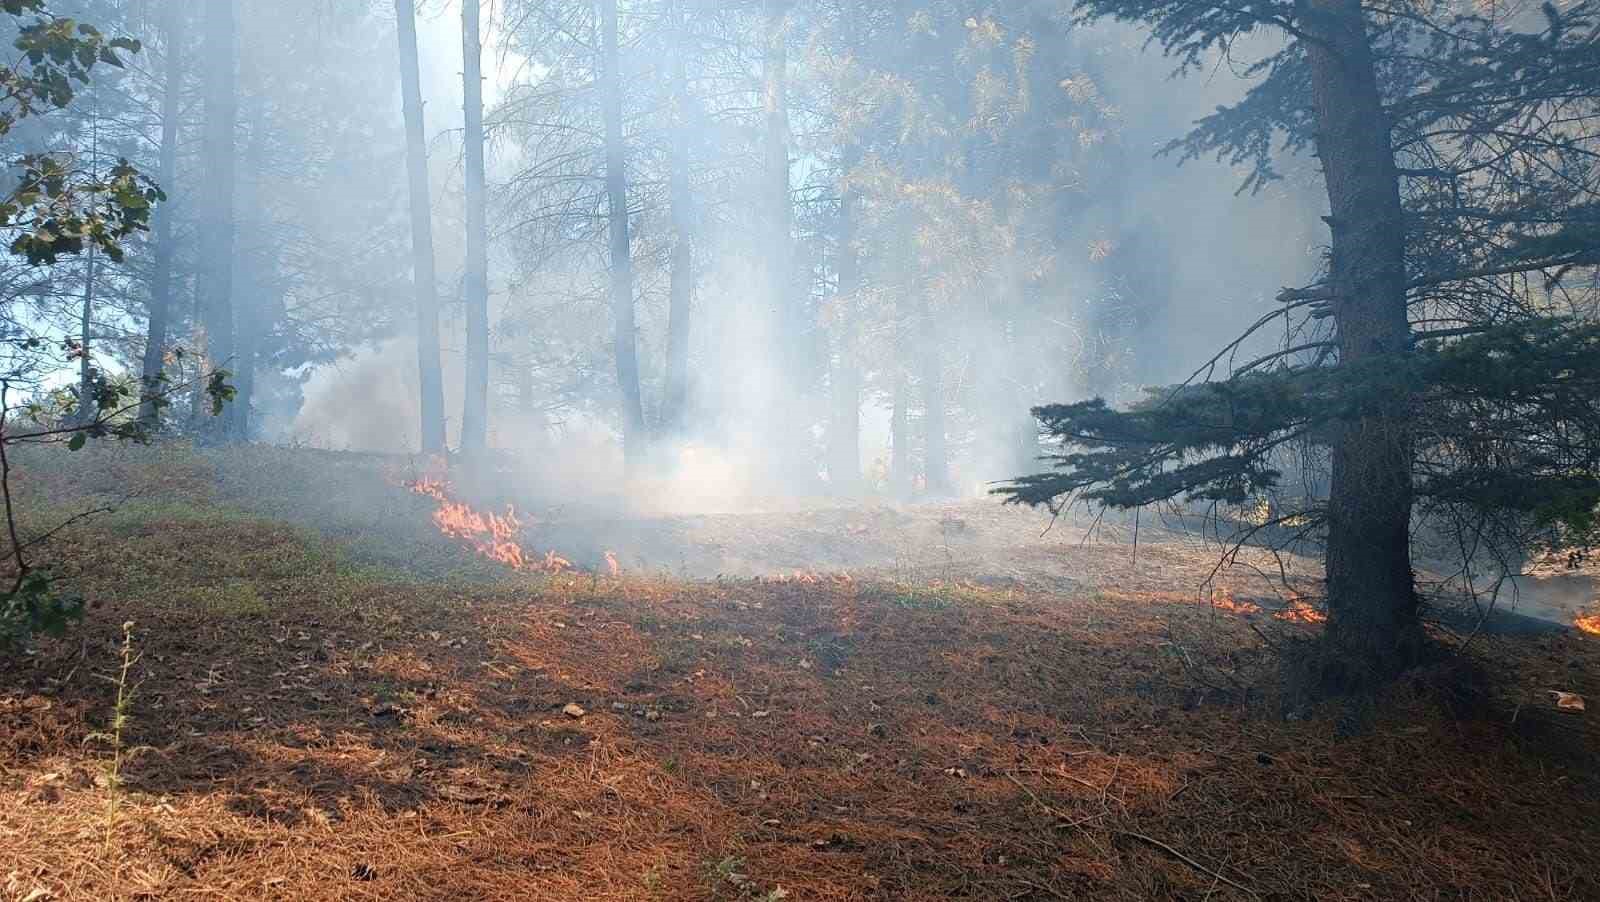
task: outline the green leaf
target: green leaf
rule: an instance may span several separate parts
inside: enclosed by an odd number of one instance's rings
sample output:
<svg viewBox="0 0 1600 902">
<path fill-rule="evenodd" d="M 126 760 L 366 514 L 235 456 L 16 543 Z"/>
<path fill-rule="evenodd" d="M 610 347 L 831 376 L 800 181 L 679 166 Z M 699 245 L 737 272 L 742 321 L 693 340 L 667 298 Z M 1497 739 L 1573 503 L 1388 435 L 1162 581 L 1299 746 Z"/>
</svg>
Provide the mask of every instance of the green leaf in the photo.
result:
<svg viewBox="0 0 1600 902">
<path fill-rule="evenodd" d="M 67 444 L 68 449 L 72 451 L 76 451 L 80 449 L 85 445 L 87 438 L 86 434 L 82 432 L 78 432 L 71 437 Z"/>
</svg>

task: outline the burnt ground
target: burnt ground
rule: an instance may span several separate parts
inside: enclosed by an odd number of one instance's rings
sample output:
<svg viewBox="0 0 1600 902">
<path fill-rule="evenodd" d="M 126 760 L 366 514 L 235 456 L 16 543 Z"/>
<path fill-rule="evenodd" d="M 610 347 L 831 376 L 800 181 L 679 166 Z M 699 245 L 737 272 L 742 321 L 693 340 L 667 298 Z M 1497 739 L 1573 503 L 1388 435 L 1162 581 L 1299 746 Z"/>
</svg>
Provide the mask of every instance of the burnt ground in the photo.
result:
<svg viewBox="0 0 1600 902">
<path fill-rule="evenodd" d="M 1318 625 L 1197 603 L 1205 556 L 1159 543 L 1086 545 L 1064 532 L 1007 545 L 1007 521 L 961 510 L 792 512 L 793 546 L 714 518 L 672 526 L 727 537 L 700 554 L 803 575 L 797 579 L 668 577 L 623 545 L 623 576 L 508 574 L 440 539 L 426 522 L 428 505 L 353 461 L 338 473 L 290 454 L 249 449 L 221 461 L 178 451 L 88 460 L 85 470 L 36 460 L 20 479 L 40 521 L 113 493 L 141 496 L 64 532 L 49 550 L 93 607 L 81 628 L 0 663 L 0 899 L 241 898 L 320 899 L 1600 899 L 1600 779 L 1591 712 L 1556 708 L 1554 689 L 1600 700 L 1600 641 L 1579 633 L 1477 637 L 1467 650 L 1368 701 L 1284 714 L 1276 675 L 1281 654 Z M 845 536 L 836 551 L 904 547 L 903 563 L 836 576 L 802 558 L 808 533 Z M 133 684 L 118 791 L 109 741 L 123 621 L 133 621 Z M 968 543 L 928 549 L 927 528 Z M 1249 610 L 1243 583 L 1217 597 Z"/>
</svg>

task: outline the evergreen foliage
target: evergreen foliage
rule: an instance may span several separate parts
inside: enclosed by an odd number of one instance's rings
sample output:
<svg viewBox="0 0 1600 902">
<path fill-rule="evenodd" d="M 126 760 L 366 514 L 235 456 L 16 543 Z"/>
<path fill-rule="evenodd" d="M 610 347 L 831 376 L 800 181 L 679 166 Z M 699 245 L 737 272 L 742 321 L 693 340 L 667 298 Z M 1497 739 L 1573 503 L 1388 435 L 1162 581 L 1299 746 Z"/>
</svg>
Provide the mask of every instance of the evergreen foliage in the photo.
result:
<svg viewBox="0 0 1600 902">
<path fill-rule="evenodd" d="M 1079 18 L 1140 22 L 1185 73 L 1212 64 L 1243 33 L 1276 29 L 1286 41 L 1243 71 L 1257 80 L 1240 103 L 1219 109 L 1165 149 L 1186 159 L 1213 155 L 1246 171 L 1241 190 L 1257 191 L 1276 178 L 1275 153 L 1317 149 L 1333 209 L 1328 275 L 1316 284 L 1280 293 L 1280 305 L 1182 385 L 1150 390 L 1146 399 L 1119 410 L 1101 399 L 1035 408 L 1043 433 L 1060 443 L 1047 472 L 1022 477 L 996 490 L 1011 502 L 1058 507 L 1071 498 L 1127 509 L 1172 500 L 1249 504 L 1281 494 L 1291 448 L 1331 448 L 1335 462 L 1330 499 L 1309 497 L 1281 517 L 1328 527 L 1343 515 L 1345 548 L 1330 547 L 1330 641 L 1344 653 L 1383 658 L 1415 627 L 1415 598 L 1401 591 L 1392 599 L 1342 597 L 1333 579 L 1336 557 L 1348 592 L 1362 572 L 1409 566 L 1408 550 L 1379 547 L 1407 541 L 1404 533 L 1360 518 L 1385 516 L 1375 497 L 1391 491 L 1417 516 L 1450 511 L 1454 523 L 1514 522 L 1501 536 L 1516 544 L 1581 547 L 1593 542 L 1600 494 L 1600 323 L 1595 318 L 1600 142 L 1600 31 L 1593 2 L 1543 7 L 1538 13 L 1331 1 L 1234 5 L 1201 0 L 1080 0 Z M 1361 127 L 1387 144 L 1372 166 L 1362 161 L 1364 135 L 1326 134 L 1327 122 L 1350 123 L 1351 103 L 1361 103 L 1361 65 L 1377 79 L 1377 101 Z M 1223 360 L 1270 323 L 1284 328 L 1283 347 L 1213 377 Z M 1400 235 L 1404 281 L 1386 281 L 1378 233 Z M 1377 203 L 1388 190 L 1400 198 L 1398 230 Z M 1402 302 L 1404 342 L 1390 339 Z"/>
</svg>

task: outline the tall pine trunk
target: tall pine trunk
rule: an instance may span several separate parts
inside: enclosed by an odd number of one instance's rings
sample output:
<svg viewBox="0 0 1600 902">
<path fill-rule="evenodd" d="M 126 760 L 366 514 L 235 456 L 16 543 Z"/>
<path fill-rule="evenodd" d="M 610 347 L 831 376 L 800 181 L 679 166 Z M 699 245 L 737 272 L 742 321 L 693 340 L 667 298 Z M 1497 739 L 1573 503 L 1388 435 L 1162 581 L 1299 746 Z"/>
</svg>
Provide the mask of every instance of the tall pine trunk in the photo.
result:
<svg viewBox="0 0 1600 902">
<path fill-rule="evenodd" d="M 795 292 L 796 278 L 792 227 L 793 221 L 790 173 L 790 126 L 787 92 L 787 14 L 793 0 L 764 0 L 765 22 L 765 50 L 763 62 L 765 127 L 764 132 L 764 193 L 762 213 L 766 226 L 762 251 L 776 344 L 774 357 L 779 369 L 778 387 L 781 395 L 771 407 L 773 433 L 778 439 L 780 477 L 804 490 L 812 475 L 807 472 L 805 448 L 807 428 L 802 416 L 808 383 L 805 374 L 807 330 L 802 316 L 801 299 Z"/>
<path fill-rule="evenodd" d="M 1330 201 L 1331 265 L 1328 288 L 1331 295 L 1341 367 L 1358 367 L 1368 360 L 1406 352 L 1412 339 L 1407 316 L 1402 208 L 1390 134 L 1384 114 L 1360 0 L 1307 0 L 1307 53 L 1311 71 L 1317 147 Z M 1416 662 L 1422 642 L 1410 558 L 1409 529 L 1412 500 L 1413 437 L 1406 419 L 1410 398 L 1387 391 L 1354 418 L 1338 423 L 1333 441 L 1326 568 L 1329 613 L 1322 670 L 1316 675 L 1328 689 L 1348 689 L 1388 677 Z"/>
<path fill-rule="evenodd" d="M 141 373 L 142 390 L 138 419 L 148 430 L 159 426 L 159 408 L 155 397 L 164 391 L 162 378 L 173 298 L 172 286 L 175 251 L 172 204 L 177 188 L 177 158 L 183 78 L 182 53 L 185 4 L 171 3 L 167 7 L 165 78 L 162 100 L 162 134 L 159 152 L 159 185 L 168 196 L 168 201 L 157 208 L 154 214 L 154 256 L 149 298 L 146 340 Z"/>
<path fill-rule="evenodd" d="M 891 455 L 889 470 L 889 487 L 891 494 L 897 497 L 908 497 L 913 487 L 910 456 L 908 415 L 909 395 L 908 381 L 903 371 L 896 371 L 893 384 L 890 429 Z"/>
<path fill-rule="evenodd" d="M 412 245 L 412 260 L 417 328 L 417 353 L 419 381 L 420 449 L 427 455 L 445 450 L 445 428 L 436 268 L 431 230 L 431 208 L 423 109 L 421 96 L 414 0 L 395 0 L 397 19 L 403 114 L 405 123 Z"/>
<path fill-rule="evenodd" d="M 765 257 L 776 313 L 776 322 L 787 332 L 796 322 L 791 295 L 792 267 L 792 218 L 790 186 L 789 125 L 786 76 L 787 64 L 785 22 L 790 0 L 765 0 L 766 47 L 763 64 L 765 129 L 763 142 L 765 185 L 764 211 L 767 227 Z M 789 379 L 794 379 L 794 349 L 798 344 L 798 336 L 791 333 L 782 336 Z"/>
<path fill-rule="evenodd" d="M 487 448 L 488 332 L 486 193 L 481 62 L 481 0 L 464 0 L 462 7 L 463 72 L 466 230 L 466 256 L 463 288 L 466 313 L 465 382 L 460 447 L 464 453 L 480 452 Z"/>
<path fill-rule="evenodd" d="M 636 345 L 636 334 L 623 136 L 617 10 L 616 0 L 601 0 L 602 56 L 602 100 L 605 135 L 606 185 L 609 207 L 610 264 L 616 370 L 622 405 L 622 423 L 625 463 L 630 474 L 636 472 L 643 455 L 645 436 Z"/>
<path fill-rule="evenodd" d="M 82 296 L 80 320 L 81 354 L 79 360 L 80 365 L 77 419 L 80 424 L 92 423 L 98 414 L 94 396 L 94 385 L 96 369 L 92 361 L 92 321 L 97 271 L 97 260 L 96 247 L 91 243 L 86 255 L 84 288 Z"/>
<path fill-rule="evenodd" d="M 923 396 L 924 458 L 924 473 L 925 489 L 928 494 L 938 496 L 950 494 L 950 480 L 945 422 L 942 364 L 937 326 L 930 303 L 924 297 L 918 314 L 919 322 L 918 352 L 921 366 L 920 380 Z"/>
<path fill-rule="evenodd" d="M 236 30 L 235 0 L 209 0 L 206 9 L 206 74 L 203 148 L 204 184 L 200 221 L 202 240 L 200 270 L 202 276 L 200 296 L 201 323 L 204 333 L 204 357 L 211 368 L 231 369 L 236 366 L 232 296 L 233 261 L 235 240 L 234 197 L 236 179 L 235 132 L 237 115 Z M 226 410 L 223 415 L 206 420 L 202 430 L 212 441 L 231 441 L 233 419 Z M 204 406 L 197 391 L 197 408 Z"/>
<path fill-rule="evenodd" d="M 249 93 L 245 117 L 250 136 L 245 158 L 245 173 L 239 184 L 239 209 L 252 225 L 243 232 L 255 240 L 236 249 L 238 258 L 234 295 L 236 375 L 236 395 L 230 407 L 231 432 L 239 441 L 249 440 L 251 433 L 251 419 L 259 350 L 265 325 L 266 298 L 275 274 L 275 256 L 272 244 L 264 240 L 268 218 L 264 208 L 267 199 L 261 180 L 266 169 L 269 137 L 265 87 L 261 82 L 259 68 L 247 65 L 242 74 Z"/>
<path fill-rule="evenodd" d="M 670 215 L 673 233 L 670 272 L 666 375 L 661 424 L 663 431 L 674 432 L 683 429 L 688 392 L 688 353 L 694 285 L 690 173 L 687 147 L 688 119 L 687 63 L 689 27 L 687 4 L 680 0 L 673 12 L 678 17 L 677 46 L 673 72 L 669 175 Z"/>
<path fill-rule="evenodd" d="M 841 189 L 838 235 L 837 290 L 835 320 L 837 340 L 837 362 L 832 381 L 833 413 L 828 445 L 829 477 L 833 490 L 840 495 L 856 495 L 860 489 L 860 425 L 861 363 L 858 352 L 861 269 L 855 234 L 858 196 L 847 180 L 859 159 L 859 149 L 852 145 L 845 150 L 841 163 L 845 180 Z"/>
</svg>

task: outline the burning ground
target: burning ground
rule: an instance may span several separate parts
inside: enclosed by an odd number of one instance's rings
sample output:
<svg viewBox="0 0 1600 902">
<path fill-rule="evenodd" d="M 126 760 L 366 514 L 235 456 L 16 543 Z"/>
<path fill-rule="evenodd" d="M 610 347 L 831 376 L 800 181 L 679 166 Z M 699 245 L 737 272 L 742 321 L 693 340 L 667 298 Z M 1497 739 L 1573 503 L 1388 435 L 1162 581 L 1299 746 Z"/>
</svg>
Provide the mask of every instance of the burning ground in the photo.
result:
<svg viewBox="0 0 1600 902">
<path fill-rule="evenodd" d="M 146 496 L 63 532 L 58 551 L 94 608 L 80 631 L 0 667 L 0 898 L 567 899 L 1579 899 L 1599 897 L 1600 791 L 1589 712 L 1558 708 L 1552 689 L 1600 700 L 1597 641 L 1580 633 L 1479 637 L 1467 658 L 1423 672 L 1375 709 L 1337 707 L 1281 717 L 1275 651 L 1316 624 L 1270 616 L 1277 599 L 1242 578 L 1195 603 L 1207 553 L 1143 536 L 1136 562 L 1125 544 L 1086 546 L 1071 530 L 1045 534 L 989 507 L 772 513 L 735 525 L 716 517 L 631 528 L 656 544 L 599 528 L 559 545 L 546 512 L 514 507 L 518 529 L 489 539 L 517 544 L 524 568 L 505 567 L 470 519 L 446 536 L 433 516 L 473 487 L 412 493 L 371 460 L 241 452 L 223 460 L 176 452 L 107 456 L 79 473 L 36 462 L 20 483 L 59 512 L 132 488 Z M 123 622 L 132 620 L 136 661 L 121 794 L 107 788 L 107 726 Z M 835 535 L 866 562 L 845 576 L 801 554 L 809 532 Z M 724 569 L 722 580 L 662 576 L 671 535 L 724 537 L 681 552 L 680 570 Z M 793 546 L 774 536 L 762 517 L 793 522 Z"/>
</svg>

